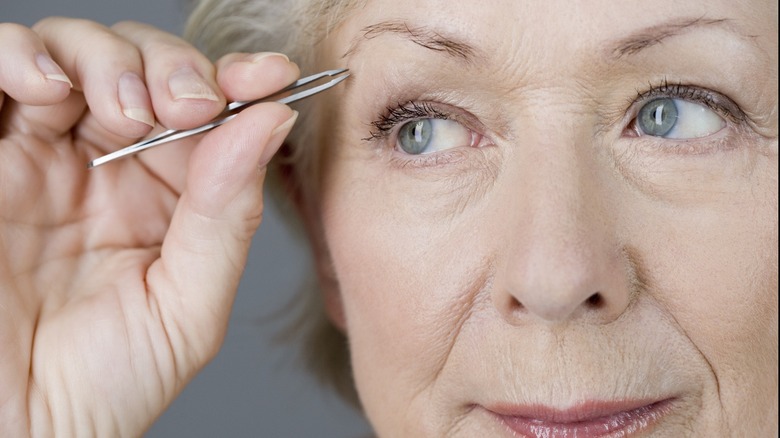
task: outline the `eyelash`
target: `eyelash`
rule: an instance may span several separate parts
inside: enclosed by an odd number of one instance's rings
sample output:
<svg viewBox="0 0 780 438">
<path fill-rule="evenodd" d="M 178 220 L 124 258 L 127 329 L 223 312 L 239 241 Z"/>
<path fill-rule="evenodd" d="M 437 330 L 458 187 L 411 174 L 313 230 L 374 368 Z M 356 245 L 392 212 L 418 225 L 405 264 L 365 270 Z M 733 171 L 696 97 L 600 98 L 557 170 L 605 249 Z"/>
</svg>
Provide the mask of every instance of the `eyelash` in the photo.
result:
<svg viewBox="0 0 780 438">
<path fill-rule="evenodd" d="M 686 85 L 679 83 L 670 83 L 665 77 L 659 84 L 649 84 L 646 91 L 637 90 L 635 97 L 627 102 L 628 109 L 637 108 L 655 99 L 664 97 L 669 98 L 682 99 L 703 105 L 734 123 L 741 123 L 747 121 L 747 116 L 734 101 L 723 95 L 701 87 Z M 431 118 L 448 120 L 452 118 L 450 114 L 438 109 L 435 104 L 428 102 L 421 102 L 409 101 L 407 102 L 387 107 L 384 113 L 371 123 L 372 128 L 368 137 L 361 139 L 367 141 L 387 139 L 395 128 L 409 121 Z M 636 114 L 634 114 L 626 129 L 631 129 L 636 120 Z"/>
<path fill-rule="evenodd" d="M 418 102 L 410 101 L 405 104 L 399 104 L 393 107 L 387 107 L 385 113 L 373 122 L 371 122 L 372 129 L 369 136 L 363 139 L 367 141 L 374 140 L 378 140 L 387 138 L 395 127 L 409 121 L 427 118 L 433 118 L 446 120 L 450 119 L 450 115 L 437 109 L 433 104 L 426 102 Z"/>
<path fill-rule="evenodd" d="M 744 122 L 746 119 L 746 114 L 741 110 L 737 104 L 727 97 L 721 94 L 701 87 L 686 85 L 679 83 L 671 83 L 665 78 L 658 84 L 649 84 L 647 91 L 641 91 L 637 90 L 637 94 L 635 98 L 628 102 L 629 107 L 636 105 L 640 106 L 651 101 L 656 98 L 672 98 L 685 100 L 700 104 L 716 112 L 730 121 L 736 123 Z"/>
</svg>

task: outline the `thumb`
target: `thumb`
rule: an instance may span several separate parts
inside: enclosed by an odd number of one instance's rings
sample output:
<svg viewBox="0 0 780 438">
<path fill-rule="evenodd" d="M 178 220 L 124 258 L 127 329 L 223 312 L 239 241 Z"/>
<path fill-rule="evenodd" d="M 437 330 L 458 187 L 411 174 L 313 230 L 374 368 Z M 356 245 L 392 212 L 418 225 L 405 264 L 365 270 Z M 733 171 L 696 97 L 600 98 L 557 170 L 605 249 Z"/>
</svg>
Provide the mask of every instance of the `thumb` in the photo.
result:
<svg viewBox="0 0 780 438">
<path fill-rule="evenodd" d="M 261 221 L 263 208 L 262 188 L 266 165 L 288 134 L 298 115 L 284 104 L 264 103 L 245 110 L 233 120 L 204 137 L 190 158 L 186 187 L 179 200 L 161 250 L 161 256 L 147 272 L 148 289 L 159 305 L 160 317 L 165 325 L 177 364 L 196 362 L 192 366 L 199 367 L 216 354 L 226 331 L 231 307 L 246 260 L 252 237 Z M 195 371 L 179 369 L 184 373 Z"/>
</svg>

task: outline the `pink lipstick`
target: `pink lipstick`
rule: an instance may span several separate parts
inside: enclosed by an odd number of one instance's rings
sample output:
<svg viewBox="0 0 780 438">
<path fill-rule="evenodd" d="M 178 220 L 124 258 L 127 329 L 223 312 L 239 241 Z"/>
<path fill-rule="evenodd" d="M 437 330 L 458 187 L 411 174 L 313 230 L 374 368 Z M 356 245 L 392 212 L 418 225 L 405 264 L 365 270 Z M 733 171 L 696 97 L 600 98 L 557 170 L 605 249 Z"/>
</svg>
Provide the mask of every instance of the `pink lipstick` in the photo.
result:
<svg viewBox="0 0 780 438">
<path fill-rule="evenodd" d="M 590 401 L 581 403 L 571 408 L 562 410 L 542 405 L 499 405 L 488 408 L 504 425 L 520 436 L 532 438 L 608 438 L 628 437 L 640 432 L 649 431 L 671 408 L 671 399 L 657 401 Z"/>
</svg>

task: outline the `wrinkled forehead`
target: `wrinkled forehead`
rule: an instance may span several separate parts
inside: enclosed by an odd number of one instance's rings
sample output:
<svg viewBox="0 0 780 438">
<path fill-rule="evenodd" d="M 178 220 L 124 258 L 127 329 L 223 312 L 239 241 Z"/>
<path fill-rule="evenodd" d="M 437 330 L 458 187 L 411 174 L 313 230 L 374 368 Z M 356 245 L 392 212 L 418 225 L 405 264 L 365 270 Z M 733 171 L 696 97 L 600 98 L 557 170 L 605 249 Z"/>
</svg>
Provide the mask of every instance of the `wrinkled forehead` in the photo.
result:
<svg viewBox="0 0 780 438">
<path fill-rule="evenodd" d="M 469 57 L 476 62 L 503 56 L 525 56 L 536 61 L 544 61 L 548 54 L 567 54 L 572 57 L 596 53 L 608 59 L 638 52 L 647 47 L 663 43 L 667 38 L 701 29 L 729 32 L 731 37 L 742 39 L 777 54 L 777 2 L 766 0 L 735 2 L 727 0 L 694 0 L 682 2 L 675 0 L 659 0 L 649 3 L 639 0 L 614 1 L 608 0 L 575 1 L 567 0 L 540 0 L 534 1 L 494 0 L 478 3 L 468 0 L 428 0 L 423 2 L 410 0 L 372 0 L 366 1 L 346 0 L 339 3 L 340 12 L 337 20 L 330 19 L 335 28 L 325 39 L 325 56 L 330 60 L 356 58 L 381 46 L 405 41 L 456 57 Z M 701 50 L 718 50 L 718 47 L 702 47 Z"/>
</svg>

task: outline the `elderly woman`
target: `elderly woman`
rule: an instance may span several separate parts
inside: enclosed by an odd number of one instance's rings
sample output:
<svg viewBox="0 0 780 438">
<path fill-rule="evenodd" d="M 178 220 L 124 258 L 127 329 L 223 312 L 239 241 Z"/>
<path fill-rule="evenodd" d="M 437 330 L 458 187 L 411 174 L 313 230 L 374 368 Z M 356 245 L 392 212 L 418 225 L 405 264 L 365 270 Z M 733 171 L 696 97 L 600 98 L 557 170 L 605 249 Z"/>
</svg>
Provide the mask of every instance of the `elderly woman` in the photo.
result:
<svg viewBox="0 0 780 438">
<path fill-rule="evenodd" d="M 0 26 L 0 87 L 4 93 L 0 154 L 0 352 L 0 428 L 6 436 L 132 436 L 141 434 L 219 348 L 251 237 L 261 219 L 266 168 L 279 196 L 295 209 L 316 256 L 324 327 L 313 324 L 333 360 L 321 365 L 322 374 L 354 388 L 362 410 L 380 437 L 464 436 L 597 437 L 645 436 L 774 437 L 778 431 L 778 3 L 763 0 L 626 2 L 514 1 L 453 1 L 215 0 L 198 3 L 190 20 L 190 35 L 215 64 L 181 39 L 133 22 L 107 28 L 83 21 L 50 18 L 30 29 L 8 24 Z M 87 161 L 147 135 L 156 121 L 169 128 L 189 128 L 209 121 L 230 101 L 266 96 L 296 79 L 303 72 L 347 66 L 353 77 L 295 111 L 276 103 L 259 104 L 207 135 L 88 171 Z"/>
</svg>

